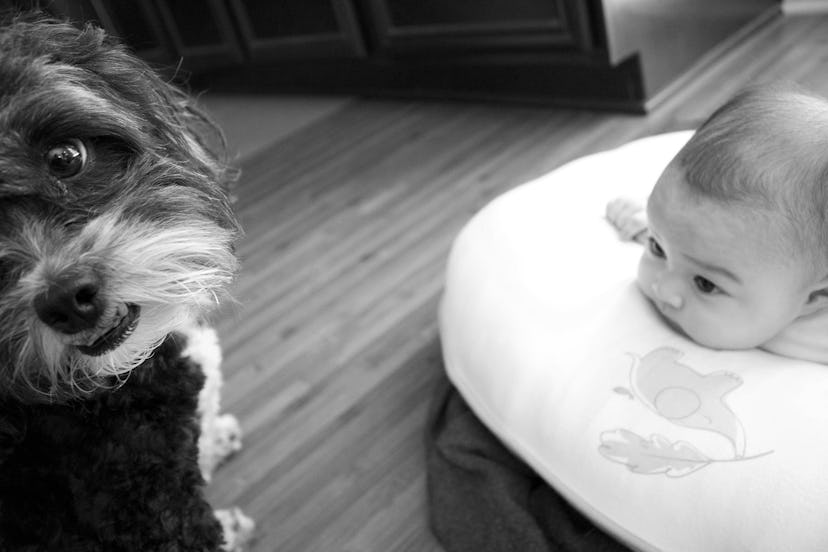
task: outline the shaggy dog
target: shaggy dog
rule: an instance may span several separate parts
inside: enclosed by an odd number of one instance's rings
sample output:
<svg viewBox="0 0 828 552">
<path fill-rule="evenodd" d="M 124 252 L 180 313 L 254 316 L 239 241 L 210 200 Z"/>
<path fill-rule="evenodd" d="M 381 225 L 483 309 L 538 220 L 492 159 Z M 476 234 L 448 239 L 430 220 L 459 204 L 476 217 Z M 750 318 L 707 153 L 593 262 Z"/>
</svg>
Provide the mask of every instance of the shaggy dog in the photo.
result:
<svg viewBox="0 0 828 552">
<path fill-rule="evenodd" d="M 232 246 L 239 233 L 225 190 L 234 177 L 213 151 L 214 129 L 184 94 L 161 80 L 153 71 L 97 28 L 76 29 L 68 24 L 21 16 L 0 28 L 0 551 L 210 551 L 237 548 L 251 524 L 237 509 L 215 513 L 204 497 L 204 482 L 220 459 L 239 447 L 239 427 L 232 416 L 219 416 L 220 355 L 215 335 L 203 322 L 238 269 Z"/>
</svg>

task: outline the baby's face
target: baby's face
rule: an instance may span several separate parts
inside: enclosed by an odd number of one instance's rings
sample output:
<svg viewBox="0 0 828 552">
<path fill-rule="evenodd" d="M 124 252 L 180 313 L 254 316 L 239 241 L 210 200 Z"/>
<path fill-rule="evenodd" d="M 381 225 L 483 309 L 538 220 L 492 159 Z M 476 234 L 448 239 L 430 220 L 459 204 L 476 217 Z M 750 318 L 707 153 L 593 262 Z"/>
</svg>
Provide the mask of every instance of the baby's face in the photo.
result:
<svg viewBox="0 0 828 552">
<path fill-rule="evenodd" d="M 742 349 L 760 346 L 770 340 L 801 315 L 811 292 L 805 267 L 780 253 L 778 243 L 764 218 L 760 219 L 734 215 L 733 207 L 718 204 L 712 199 L 694 197 L 684 181 L 682 171 L 671 166 L 661 176 L 649 200 L 647 210 L 651 235 L 639 265 L 638 286 L 666 318 L 699 344 L 718 349 Z"/>
</svg>

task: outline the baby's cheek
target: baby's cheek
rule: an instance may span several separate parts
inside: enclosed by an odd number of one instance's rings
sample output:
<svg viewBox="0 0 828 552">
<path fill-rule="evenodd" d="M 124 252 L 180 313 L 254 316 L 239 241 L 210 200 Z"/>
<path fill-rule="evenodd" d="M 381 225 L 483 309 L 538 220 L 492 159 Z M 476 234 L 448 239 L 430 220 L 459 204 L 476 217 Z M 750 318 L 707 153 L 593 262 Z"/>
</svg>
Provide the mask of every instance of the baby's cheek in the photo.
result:
<svg viewBox="0 0 828 552">
<path fill-rule="evenodd" d="M 637 286 L 643 295 L 649 299 L 655 302 L 655 298 L 653 295 L 653 291 L 652 286 L 643 281 L 639 278 L 636 282 Z"/>
<path fill-rule="evenodd" d="M 751 321 L 726 310 L 719 310 L 707 308 L 687 311 L 686 332 L 699 344 L 716 349 L 735 350 L 756 347 L 759 343 L 753 330 Z"/>
<path fill-rule="evenodd" d="M 645 296 L 653 300 L 653 291 L 652 286 L 655 276 L 655 268 L 652 261 L 645 253 L 640 259 L 636 281 L 639 288 Z"/>
</svg>

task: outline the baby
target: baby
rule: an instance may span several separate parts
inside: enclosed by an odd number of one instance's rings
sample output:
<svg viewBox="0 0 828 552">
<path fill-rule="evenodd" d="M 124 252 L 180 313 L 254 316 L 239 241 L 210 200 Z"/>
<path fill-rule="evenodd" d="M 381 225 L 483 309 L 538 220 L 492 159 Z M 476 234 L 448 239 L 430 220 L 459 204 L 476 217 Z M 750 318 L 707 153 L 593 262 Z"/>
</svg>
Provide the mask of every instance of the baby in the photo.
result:
<svg viewBox="0 0 828 552">
<path fill-rule="evenodd" d="M 606 215 L 624 237 L 645 244 L 638 272 L 637 285 L 669 323 L 700 344 L 717 349 L 759 348 L 790 357 L 828 363 L 828 100 L 792 87 L 776 85 L 745 89 L 717 110 L 699 129 L 663 171 L 648 199 L 645 218 L 642 208 L 625 199 L 610 202 Z"/>
</svg>

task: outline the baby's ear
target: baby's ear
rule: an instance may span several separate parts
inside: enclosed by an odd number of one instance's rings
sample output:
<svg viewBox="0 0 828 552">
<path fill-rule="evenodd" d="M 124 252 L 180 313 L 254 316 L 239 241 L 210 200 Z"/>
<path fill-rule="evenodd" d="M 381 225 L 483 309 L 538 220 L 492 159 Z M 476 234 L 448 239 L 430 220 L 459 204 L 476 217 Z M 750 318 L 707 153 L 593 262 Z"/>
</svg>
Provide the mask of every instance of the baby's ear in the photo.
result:
<svg viewBox="0 0 828 552">
<path fill-rule="evenodd" d="M 828 309 L 828 276 L 827 276 L 814 285 L 811 292 L 808 297 L 807 301 L 803 308 L 803 314 L 809 314 L 826 309 Z"/>
</svg>

